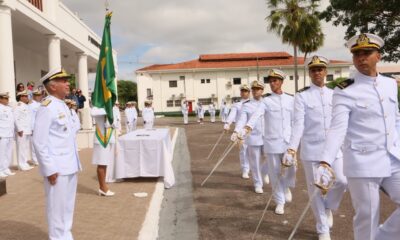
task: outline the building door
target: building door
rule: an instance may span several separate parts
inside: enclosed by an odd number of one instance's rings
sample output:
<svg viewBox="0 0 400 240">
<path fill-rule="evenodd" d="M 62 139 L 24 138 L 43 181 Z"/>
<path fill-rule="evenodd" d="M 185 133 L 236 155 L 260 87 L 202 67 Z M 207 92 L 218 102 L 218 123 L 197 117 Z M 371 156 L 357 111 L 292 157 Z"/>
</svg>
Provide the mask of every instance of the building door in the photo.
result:
<svg viewBox="0 0 400 240">
<path fill-rule="evenodd" d="M 192 103 L 193 102 L 188 102 L 189 109 L 189 113 L 192 113 L 193 112 Z"/>
</svg>

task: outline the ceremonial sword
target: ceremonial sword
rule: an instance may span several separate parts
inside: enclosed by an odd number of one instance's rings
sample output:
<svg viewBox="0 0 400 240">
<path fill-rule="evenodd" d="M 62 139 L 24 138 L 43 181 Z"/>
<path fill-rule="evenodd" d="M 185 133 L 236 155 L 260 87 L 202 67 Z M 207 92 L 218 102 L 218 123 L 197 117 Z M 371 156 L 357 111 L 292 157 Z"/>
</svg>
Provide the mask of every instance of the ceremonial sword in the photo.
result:
<svg viewBox="0 0 400 240">
<path fill-rule="evenodd" d="M 214 145 L 212 149 L 206 159 L 208 160 L 214 151 L 217 145 L 218 145 L 222 138 L 225 132 L 225 130 L 223 130 L 223 131 L 220 135 L 217 141 Z"/>
</svg>

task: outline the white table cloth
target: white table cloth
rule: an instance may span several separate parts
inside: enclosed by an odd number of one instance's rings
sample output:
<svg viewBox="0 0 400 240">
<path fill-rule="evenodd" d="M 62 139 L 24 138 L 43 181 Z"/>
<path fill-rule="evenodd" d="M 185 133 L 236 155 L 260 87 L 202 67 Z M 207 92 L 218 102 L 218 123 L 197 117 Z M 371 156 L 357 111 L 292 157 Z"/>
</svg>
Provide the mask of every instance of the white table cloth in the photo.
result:
<svg viewBox="0 0 400 240">
<path fill-rule="evenodd" d="M 115 178 L 119 179 L 123 178 L 142 177 L 155 177 L 164 176 L 164 188 L 171 188 L 175 183 L 175 179 L 172 166 L 172 161 L 173 153 L 169 129 L 163 128 L 159 129 L 138 129 L 120 137 L 118 141 L 118 155 L 115 164 Z"/>
</svg>

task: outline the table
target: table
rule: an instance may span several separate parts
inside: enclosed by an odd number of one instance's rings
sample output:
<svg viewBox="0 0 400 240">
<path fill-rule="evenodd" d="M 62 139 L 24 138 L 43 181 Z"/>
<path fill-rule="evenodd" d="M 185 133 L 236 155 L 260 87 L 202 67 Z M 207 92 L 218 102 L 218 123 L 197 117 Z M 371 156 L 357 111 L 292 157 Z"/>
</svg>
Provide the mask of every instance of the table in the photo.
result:
<svg viewBox="0 0 400 240">
<path fill-rule="evenodd" d="M 155 177 L 164 176 L 164 188 L 171 188 L 175 183 L 175 179 L 172 164 L 173 152 L 169 129 L 165 128 L 161 128 L 159 129 L 139 129 L 128 133 L 120 137 L 118 141 L 118 155 L 114 166 L 115 178 L 119 179 L 123 178 L 144 177 Z"/>
</svg>

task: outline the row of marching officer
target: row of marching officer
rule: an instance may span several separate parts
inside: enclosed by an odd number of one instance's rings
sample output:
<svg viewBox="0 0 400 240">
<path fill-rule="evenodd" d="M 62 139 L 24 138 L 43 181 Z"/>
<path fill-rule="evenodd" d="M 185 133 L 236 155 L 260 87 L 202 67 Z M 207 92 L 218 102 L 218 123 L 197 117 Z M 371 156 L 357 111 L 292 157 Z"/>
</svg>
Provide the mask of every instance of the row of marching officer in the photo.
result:
<svg viewBox="0 0 400 240">
<path fill-rule="evenodd" d="M 275 214 L 284 214 L 284 205 L 292 199 L 288 187 L 295 187 L 296 156 L 300 156 L 305 174 L 311 206 L 316 223 L 316 230 L 320 240 L 328 240 L 333 223 L 332 211 L 337 210 L 348 185 L 355 213 L 353 223 L 355 239 L 397 239 L 400 233 L 400 212 L 399 208 L 379 227 L 379 191 L 380 187 L 399 207 L 400 199 L 400 146 L 399 142 L 400 126 L 396 81 L 378 73 L 376 67 L 380 59 L 380 49 L 384 43 L 380 37 L 372 34 L 360 34 L 350 39 L 347 44 L 353 56 L 353 62 L 357 70 L 353 79 L 348 79 L 330 84 L 324 84 L 329 60 L 323 56 L 315 55 L 306 61 L 312 85 L 299 91 L 294 98 L 282 92 L 281 87 L 286 74 L 279 70 L 270 70 L 268 78 L 272 93 L 264 98 L 261 97 L 264 88 L 264 84 L 256 81 L 250 86 L 254 98 L 243 102 L 239 119 L 230 140 L 239 143 L 243 142 L 247 147 L 246 156 L 249 163 L 256 193 L 262 193 L 262 177 L 268 174 L 272 181 L 273 197 L 276 204 Z M 260 160 L 262 155 L 267 156 L 264 163 Z M 296 154 L 300 144 L 300 154 Z"/>
</svg>

